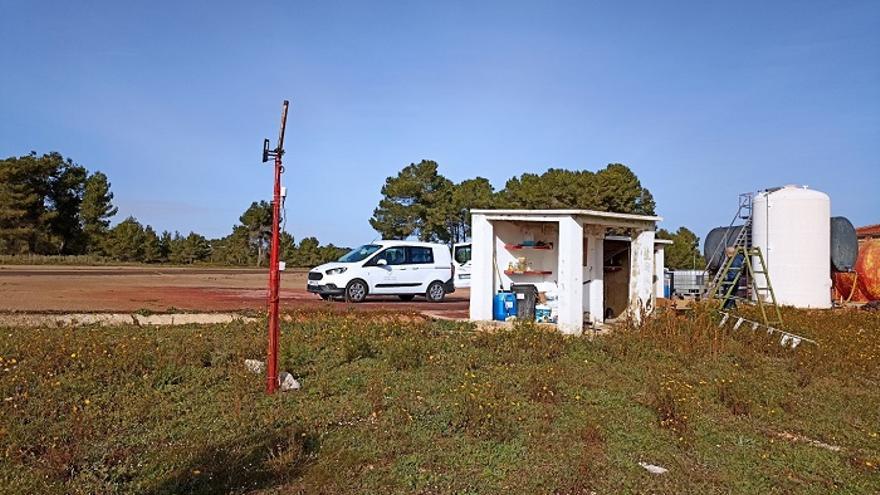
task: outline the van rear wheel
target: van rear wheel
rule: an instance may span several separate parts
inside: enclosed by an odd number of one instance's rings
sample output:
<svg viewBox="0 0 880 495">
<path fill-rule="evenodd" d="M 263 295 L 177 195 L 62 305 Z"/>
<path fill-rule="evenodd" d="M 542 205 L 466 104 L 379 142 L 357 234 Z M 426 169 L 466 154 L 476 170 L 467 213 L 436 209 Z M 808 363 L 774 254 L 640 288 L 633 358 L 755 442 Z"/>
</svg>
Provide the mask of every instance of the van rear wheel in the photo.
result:
<svg viewBox="0 0 880 495">
<path fill-rule="evenodd" d="M 426 297 L 429 301 L 434 302 L 440 302 L 444 300 L 446 293 L 445 287 L 442 282 L 437 281 L 433 281 L 429 286 L 426 292 Z"/>
</svg>

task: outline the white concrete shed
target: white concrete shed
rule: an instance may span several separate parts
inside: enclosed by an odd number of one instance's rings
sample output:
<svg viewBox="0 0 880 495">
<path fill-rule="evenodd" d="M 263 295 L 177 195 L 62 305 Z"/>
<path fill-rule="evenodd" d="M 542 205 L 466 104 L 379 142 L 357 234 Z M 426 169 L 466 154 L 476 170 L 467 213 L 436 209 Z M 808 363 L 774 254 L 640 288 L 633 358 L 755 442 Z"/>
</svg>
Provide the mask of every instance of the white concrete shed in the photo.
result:
<svg viewBox="0 0 880 495">
<path fill-rule="evenodd" d="M 655 242 L 654 232 L 662 217 L 586 210 L 472 210 L 472 262 L 470 304 L 470 320 L 493 320 L 493 299 L 498 290 L 509 290 L 512 284 L 532 284 L 544 295 L 555 299 L 557 325 L 563 333 L 581 334 L 585 326 L 599 326 L 609 319 L 624 317 L 638 318 L 653 310 L 657 293 L 662 294 L 664 255 L 664 242 Z"/>
</svg>

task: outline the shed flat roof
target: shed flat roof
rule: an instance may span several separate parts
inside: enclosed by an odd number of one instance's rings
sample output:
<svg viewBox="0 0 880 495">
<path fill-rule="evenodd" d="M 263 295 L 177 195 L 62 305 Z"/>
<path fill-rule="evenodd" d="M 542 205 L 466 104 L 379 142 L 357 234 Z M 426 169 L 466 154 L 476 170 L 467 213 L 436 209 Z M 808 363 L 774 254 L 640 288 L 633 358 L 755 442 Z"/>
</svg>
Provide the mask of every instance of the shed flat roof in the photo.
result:
<svg viewBox="0 0 880 495">
<path fill-rule="evenodd" d="M 662 221 L 662 217 L 646 215 L 622 213 L 580 209 L 537 209 L 533 210 L 529 209 L 472 209 L 471 214 L 513 216 L 517 216 L 521 217 L 526 216 L 587 216 L 605 218 L 612 220 L 622 220 L 648 222 L 657 222 Z"/>
</svg>

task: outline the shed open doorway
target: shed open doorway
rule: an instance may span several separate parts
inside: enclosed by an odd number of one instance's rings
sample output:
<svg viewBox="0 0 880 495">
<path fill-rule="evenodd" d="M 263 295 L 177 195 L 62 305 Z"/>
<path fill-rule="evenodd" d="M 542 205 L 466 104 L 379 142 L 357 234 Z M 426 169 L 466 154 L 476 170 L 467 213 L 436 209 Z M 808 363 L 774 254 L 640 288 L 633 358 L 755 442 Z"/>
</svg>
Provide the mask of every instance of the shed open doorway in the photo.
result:
<svg viewBox="0 0 880 495">
<path fill-rule="evenodd" d="M 604 239 L 604 263 L 603 267 L 604 279 L 604 306 L 603 317 L 605 321 L 612 320 L 625 313 L 629 305 L 631 262 L 631 240 L 627 238 L 621 238 L 609 236 Z"/>
</svg>

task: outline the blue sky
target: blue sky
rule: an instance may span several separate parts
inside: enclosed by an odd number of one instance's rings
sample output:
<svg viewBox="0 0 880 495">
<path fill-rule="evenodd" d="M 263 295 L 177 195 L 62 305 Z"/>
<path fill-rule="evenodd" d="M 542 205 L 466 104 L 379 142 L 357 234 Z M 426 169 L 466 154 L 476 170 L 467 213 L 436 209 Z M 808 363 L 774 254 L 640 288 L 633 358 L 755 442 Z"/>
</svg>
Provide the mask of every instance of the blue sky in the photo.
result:
<svg viewBox="0 0 880 495">
<path fill-rule="evenodd" d="M 736 208 L 737 193 L 790 183 L 805 184 L 831 194 L 833 215 L 845 215 L 858 225 L 880 221 L 880 1 L 781 2 L 420 2 L 39 2 L 0 0 L 0 157 L 55 150 L 111 177 L 121 220 L 129 214 L 160 229 L 224 236 L 252 200 L 269 199 L 272 169 L 258 160 L 263 137 L 276 138 L 281 100 L 292 100 L 287 139 L 288 230 L 297 238 L 314 234 L 322 241 L 350 246 L 376 237 L 368 222 L 385 178 L 411 162 L 432 158 L 453 181 L 483 175 L 499 189 L 510 176 L 557 167 L 597 170 L 612 161 L 628 164 L 655 196 L 664 227 L 688 226 L 702 236 L 713 226 L 728 223 Z"/>
</svg>

